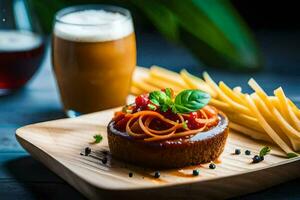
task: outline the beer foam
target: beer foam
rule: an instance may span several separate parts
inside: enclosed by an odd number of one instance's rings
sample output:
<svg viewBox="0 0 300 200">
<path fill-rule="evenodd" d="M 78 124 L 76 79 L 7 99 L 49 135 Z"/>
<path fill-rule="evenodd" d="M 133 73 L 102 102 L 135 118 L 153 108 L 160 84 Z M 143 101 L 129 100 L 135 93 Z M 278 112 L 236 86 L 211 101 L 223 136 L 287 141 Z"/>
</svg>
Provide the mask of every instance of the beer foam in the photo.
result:
<svg viewBox="0 0 300 200">
<path fill-rule="evenodd" d="M 8 51 L 6 52 L 15 51 L 23 51 L 30 50 L 36 48 L 41 45 L 42 41 L 41 37 L 36 34 L 33 33 L 28 31 L 23 31 L 7 30 L 3 30 L 1 31 L 0 32 L 0 51 Z"/>
<path fill-rule="evenodd" d="M 59 20 L 55 25 L 54 32 L 55 35 L 66 40 L 78 42 L 93 42 L 110 41 L 120 39 L 127 36 L 133 32 L 133 28 L 132 21 L 126 18 L 126 16 L 119 13 L 108 12 L 103 10 L 84 10 L 82 11 L 74 12 L 62 16 Z"/>
</svg>

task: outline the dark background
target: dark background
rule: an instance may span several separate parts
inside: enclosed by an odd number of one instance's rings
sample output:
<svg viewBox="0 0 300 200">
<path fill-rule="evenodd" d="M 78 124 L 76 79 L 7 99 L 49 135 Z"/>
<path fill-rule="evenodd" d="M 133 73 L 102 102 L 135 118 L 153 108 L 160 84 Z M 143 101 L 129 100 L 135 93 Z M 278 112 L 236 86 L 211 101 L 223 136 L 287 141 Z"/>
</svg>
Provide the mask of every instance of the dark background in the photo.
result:
<svg viewBox="0 0 300 200">
<path fill-rule="evenodd" d="M 65 117 L 64 116 L 52 73 L 49 49 L 43 63 L 38 72 L 25 88 L 10 96 L 0 97 L 0 200 L 5 199 L 85 199 L 78 192 L 30 156 L 17 142 L 14 135 L 16 129 L 22 126 L 33 123 Z M 288 96 L 296 101 L 300 102 L 300 39 L 298 1 L 265 1 L 233 0 L 234 5 L 252 28 L 264 55 L 266 62 L 265 67 L 261 72 L 248 74 L 242 73 L 233 73 L 217 69 L 208 69 L 210 74 L 218 81 L 222 79 L 231 86 L 240 85 L 247 89 L 247 80 L 252 76 L 270 93 L 276 86 L 282 85 Z M 184 67 L 195 74 L 200 74 L 204 68 L 186 49 L 165 40 L 150 25 L 139 29 L 137 33 L 138 55 L 138 64 L 142 66 L 160 65 L 176 71 Z M 299 178 L 269 189 L 237 198 L 250 200 L 263 199 L 277 200 L 282 199 L 300 199 Z"/>
<path fill-rule="evenodd" d="M 231 0 L 232 3 L 242 17 L 253 32 L 254 36 L 257 40 L 258 44 L 262 51 L 264 62 L 263 70 L 255 74 L 265 73 L 280 74 L 287 74 L 298 77 L 300 74 L 300 21 L 299 2 L 291 0 L 281 1 L 274 1 L 266 0 L 262 1 L 256 0 Z M 138 38 L 140 34 L 159 34 L 150 23 L 141 23 L 141 19 L 135 19 L 135 26 Z M 196 62 L 191 64 L 193 68 L 197 68 L 200 70 L 195 70 L 194 73 L 199 73 L 206 68 L 203 64 Z M 186 65 L 184 62 L 180 62 L 181 66 L 185 67 Z M 144 66 L 147 66 L 158 63 L 148 63 Z M 162 66 L 168 66 L 168 64 L 163 62 Z M 173 63 L 169 64 L 172 69 Z M 139 15 L 143 15 L 140 12 Z M 250 75 L 254 73 L 249 73 Z"/>
<path fill-rule="evenodd" d="M 265 61 L 265 72 L 289 74 L 291 76 L 300 76 L 300 22 L 299 1 L 288 0 L 284 1 L 280 0 L 276 1 L 265 0 L 261 1 L 257 0 L 233 0 L 231 1 L 241 15 L 253 31 L 257 39 L 262 50 Z"/>
<path fill-rule="evenodd" d="M 255 30 L 265 30 L 265 29 L 277 31 L 290 31 L 299 29 L 300 25 L 299 21 L 300 17 L 299 8 L 299 1 L 288 0 L 284 1 L 280 0 L 278 1 L 262 0 L 264 1 L 254 0 L 232 0 L 233 5 L 234 5 L 242 16 L 247 22 L 250 27 Z"/>
</svg>

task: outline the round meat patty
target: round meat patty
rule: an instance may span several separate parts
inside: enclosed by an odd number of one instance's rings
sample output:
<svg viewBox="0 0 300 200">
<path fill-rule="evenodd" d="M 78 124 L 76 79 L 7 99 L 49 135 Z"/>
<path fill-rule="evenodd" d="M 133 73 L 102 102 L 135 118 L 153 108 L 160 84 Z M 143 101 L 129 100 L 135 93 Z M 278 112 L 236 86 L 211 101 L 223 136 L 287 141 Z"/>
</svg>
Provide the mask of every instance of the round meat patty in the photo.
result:
<svg viewBox="0 0 300 200">
<path fill-rule="evenodd" d="M 112 156 L 123 161 L 141 166 L 159 169 L 162 168 L 176 168 L 205 163 L 216 160 L 224 150 L 224 148 L 228 134 L 228 118 L 221 112 L 218 113 L 219 120 L 218 124 L 210 129 L 199 133 L 189 138 L 183 138 L 171 139 L 159 141 L 147 142 L 133 138 L 126 133 L 118 130 L 114 128 L 115 122 L 113 121 L 110 122 L 107 128 L 108 132 L 108 143 Z"/>
</svg>

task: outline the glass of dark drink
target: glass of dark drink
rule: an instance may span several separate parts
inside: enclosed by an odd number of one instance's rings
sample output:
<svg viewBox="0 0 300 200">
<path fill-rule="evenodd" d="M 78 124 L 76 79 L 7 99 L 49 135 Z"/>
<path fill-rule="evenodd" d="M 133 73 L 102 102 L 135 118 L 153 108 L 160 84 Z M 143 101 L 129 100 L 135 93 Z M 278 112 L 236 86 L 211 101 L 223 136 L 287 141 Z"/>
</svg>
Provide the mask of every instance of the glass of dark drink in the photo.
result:
<svg viewBox="0 0 300 200">
<path fill-rule="evenodd" d="M 18 0 L 14 1 L 10 0 L 1 0 L 0 3 L 0 96 L 16 90 L 22 87 L 33 75 L 38 68 L 43 58 L 44 52 L 44 41 L 41 34 L 41 30 L 37 22 L 28 5 L 26 0 Z"/>
</svg>

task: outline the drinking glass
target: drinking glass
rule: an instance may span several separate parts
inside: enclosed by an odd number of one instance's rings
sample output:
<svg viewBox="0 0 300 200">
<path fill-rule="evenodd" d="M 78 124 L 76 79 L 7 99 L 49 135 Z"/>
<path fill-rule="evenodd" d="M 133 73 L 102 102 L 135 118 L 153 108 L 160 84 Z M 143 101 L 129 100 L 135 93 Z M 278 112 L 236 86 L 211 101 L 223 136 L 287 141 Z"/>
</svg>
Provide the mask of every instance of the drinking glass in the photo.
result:
<svg viewBox="0 0 300 200">
<path fill-rule="evenodd" d="M 62 10 L 57 13 L 55 18 L 52 42 L 52 63 L 64 108 L 67 114 L 73 111 L 84 113 L 88 113 L 118 106 L 124 105 L 130 88 L 132 74 L 136 65 L 136 45 L 132 19 L 129 11 L 123 8 L 105 5 L 85 5 L 70 7 Z"/>
<path fill-rule="evenodd" d="M 33 75 L 38 68 L 43 58 L 44 52 L 44 41 L 42 36 L 40 27 L 34 14 L 31 10 L 26 0 L 1 0 L 0 3 L 0 96 L 16 90 L 23 86 Z"/>
</svg>

